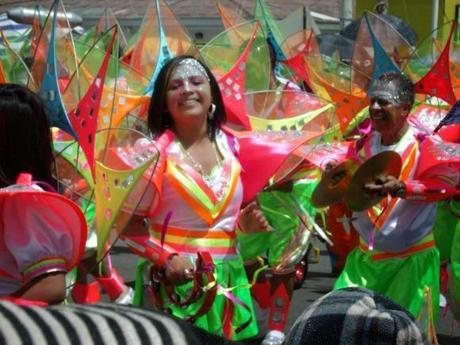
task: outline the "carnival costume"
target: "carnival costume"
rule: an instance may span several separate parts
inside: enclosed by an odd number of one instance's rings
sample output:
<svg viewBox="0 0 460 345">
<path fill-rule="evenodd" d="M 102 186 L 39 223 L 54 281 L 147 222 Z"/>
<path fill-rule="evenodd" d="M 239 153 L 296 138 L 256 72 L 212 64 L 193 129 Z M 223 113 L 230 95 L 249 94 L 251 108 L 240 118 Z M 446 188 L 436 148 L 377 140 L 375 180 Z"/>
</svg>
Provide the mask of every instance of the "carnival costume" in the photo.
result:
<svg viewBox="0 0 460 345">
<path fill-rule="evenodd" d="M 358 246 L 359 242 L 359 236 L 353 226 L 352 221 L 353 220 L 352 213 L 343 202 L 341 202 L 330 205 L 326 212 L 326 227 L 330 234 L 330 238 L 333 244 L 327 246 L 331 262 L 332 273 L 339 273 L 343 270 L 348 254 Z"/>
<path fill-rule="evenodd" d="M 161 282 L 153 287 L 156 291 L 156 305 L 182 319 L 191 319 L 195 325 L 214 334 L 222 335 L 229 339 L 238 340 L 253 337 L 258 333 L 248 282 L 242 261 L 237 249 L 235 228 L 243 197 L 242 185 L 240 177 L 240 163 L 233 153 L 226 135 L 220 130 L 216 136 L 216 148 L 223 158 L 214 168 L 210 174 L 203 176 L 185 160 L 186 154 L 180 142 L 175 138 L 165 145 L 165 167 L 161 168 L 161 163 L 156 169 L 165 169 L 161 181 L 161 195 L 150 194 L 154 199 L 143 201 L 142 205 L 149 205 L 149 211 L 142 206 L 136 211 L 139 215 L 149 217 L 149 237 L 158 243 L 162 242 L 169 252 L 189 257 L 191 261 L 195 260 L 198 252 L 209 253 L 215 268 L 214 273 L 215 281 L 218 286 L 218 293 L 214 292 L 214 299 L 209 301 L 209 294 L 205 294 L 189 304 L 179 306 L 171 301 L 166 286 L 168 282 Z M 175 287 L 174 292 L 181 301 L 187 300 L 187 295 L 194 290 L 194 281 Z M 128 232 L 121 236 L 138 254 L 139 239 L 130 236 Z M 167 259 L 156 256 L 156 262 L 150 255 L 142 255 L 158 266 Z"/>
<path fill-rule="evenodd" d="M 82 213 L 76 204 L 59 194 L 44 191 L 38 185 L 32 184 L 30 174 L 21 174 L 18 179 L 17 184 L 0 189 L 0 206 L 2 220 L 0 227 L 0 297 L 5 297 L 17 291 L 22 287 L 38 277 L 51 273 L 58 272 L 68 273 L 78 264 L 82 256 L 86 239 L 86 223 Z"/>
<path fill-rule="evenodd" d="M 447 185 L 439 180 L 439 175 L 444 174 L 449 178 L 457 179 L 455 171 L 445 169 L 428 179 L 417 180 L 417 168 L 421 158 L 416 130 L 411 126 L 395 145 L 385 146 L 381 144 L 381 135 L 375 131 L 363 139 L 357 153 L 359 159 L 365 161 L 379 152 L 388 151 L 395 151 L 401 156 L 403 164 L 400 178 L 406 185 L 404 199 L 385 199 L 378 205 L 366 211 L 353 213 L 353 224 L 360 235 L 360 244 L 348 257 L 344 270 L 335 283 L 334 289 L 352 286 L 363 286 L 385 294 L 410 311 L 417 318 L 426 311 L 436 316 L 439 303 L 439 253 L 435 245 L 432 231 L 436 209 L 436 203 L 421 203 L 420 201 L 436 201 L 447 196 L 427 192 L 429 185 Z M 424 309 L 427 305 L 432 307 Z"/>
</svg>

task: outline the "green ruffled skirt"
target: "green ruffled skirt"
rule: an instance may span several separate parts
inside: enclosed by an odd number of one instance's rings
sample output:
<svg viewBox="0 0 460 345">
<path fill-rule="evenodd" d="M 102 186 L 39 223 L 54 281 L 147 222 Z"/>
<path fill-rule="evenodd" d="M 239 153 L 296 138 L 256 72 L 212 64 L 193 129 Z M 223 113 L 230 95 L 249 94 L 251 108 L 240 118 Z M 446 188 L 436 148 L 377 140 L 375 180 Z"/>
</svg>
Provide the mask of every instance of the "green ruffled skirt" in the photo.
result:
<svg viewBox="0 0 460 345">
<path fill-rule="evenodd" d="M 196 319 L 194 325 L 203 329 L 213 334 L 224 336 L 224 328 L 228 326 L 229 321 L 225 321 L 229 318 L 231 326 L 231 334 L 228 338 L 235 341 L 251 338 L 257 336 L 258 332 L 257 321 L 254 312 L 252 300 L 249 285 L 241 258 L 221 260 L 213 260 L 216 267 L 216 280 L 221 287 L 231 289 L 229 292 L 237 299 L 237 303 L 233 302 L 223 294 L 218 292 L 214 301 L 211 307 L 207 313 Z M 196 314 L 203 302 L 203 296 L 196 302 L 186 307 L 182 308 L 170 303 L 168 297 L 162 287 L 160 292 L 163 298 L 163 307 L 169 309 L 174 316 L 183 319 Z M 187 297 L 193 286 L 193 282 L 189 282 L 175 288 L 175 292 L 183 299 Z M 141 304 L 139 296 L 143 282 L 141 277 L 142 273 L 138 268 L 136 280 L 136 289 L 135 304 Z M 244 329 L 238 329 L 245 325 Z M 245 306 L 240 305 L 241 301 Z M 144 259 L 143 263 L 147 263 Z"/>
<path fill-rule="evenodd" d="M 357 247 L 348 257 L 343 271 L 335 283 L 334 289 L 358 286 L 365 287 L 383 294 L 387 296 L 408 310 L 416 318 L 422 315 L 425 309 L 427 300 L 425 296 L 425 287 L 429 287 L 431 291 L 431 296 L 432 314 L 435 321 L 439 306 L 440 283 L 439 280 L 440 269 L 439 252 L 437 248 L 432 248 L 416 253 L 404 258 L 395 258 L 373 261 L 370 254 Z"/>
</svg>

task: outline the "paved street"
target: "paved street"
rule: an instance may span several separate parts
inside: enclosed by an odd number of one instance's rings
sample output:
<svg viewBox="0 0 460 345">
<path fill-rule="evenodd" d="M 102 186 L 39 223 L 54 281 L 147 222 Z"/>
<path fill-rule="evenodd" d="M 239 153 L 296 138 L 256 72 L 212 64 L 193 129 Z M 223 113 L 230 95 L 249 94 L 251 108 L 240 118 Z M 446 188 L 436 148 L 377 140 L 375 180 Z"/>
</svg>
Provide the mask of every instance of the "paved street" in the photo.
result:
<svg viewBox="0 0 460 345">
<path fill-rule="evenodd" d="M 289 319 L 289 327 L 295 320 L 310 303 L 331 290 L 335 278 L 330 272 L 329 258 L 324 248 L 322 248 L 320 263 L 316 264 L 310 264 L 308 276 L 302 287 L 295 291 Z M 437 325 L 438 339 L 441 345 L 460 345 L 460 324 L 453 321 L 449 311 L 446 316 L 441 316 Z M 134 270 L 136 258 L 128 249 L 122 246 L 119 246 L 114 249 L 114 265 L 118 268 L 120 272 L 127 280 L 130 285 L 134 284 Z M 257 314 L 261 320 L 265 317 L 259 310 Z M 253 341 L 249 344 L 257 344 L 258 342 Z"/>
</svg>

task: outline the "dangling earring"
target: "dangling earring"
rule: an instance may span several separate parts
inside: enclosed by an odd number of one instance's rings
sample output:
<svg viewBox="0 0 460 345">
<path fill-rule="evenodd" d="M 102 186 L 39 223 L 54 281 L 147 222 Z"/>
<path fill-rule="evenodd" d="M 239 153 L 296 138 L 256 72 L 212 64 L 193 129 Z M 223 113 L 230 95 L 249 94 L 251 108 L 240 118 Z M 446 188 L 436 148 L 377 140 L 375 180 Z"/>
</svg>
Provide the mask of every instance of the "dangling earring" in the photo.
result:
<svg viewBox="0 0 460 345">
<path fill-rule="evenodd" d="M 211 102 L 210 108 L 208 114 L 208 119 L 211 120 L 213 119 L 216 108 L 216 105 L 212 103 Z"/>
</svg>

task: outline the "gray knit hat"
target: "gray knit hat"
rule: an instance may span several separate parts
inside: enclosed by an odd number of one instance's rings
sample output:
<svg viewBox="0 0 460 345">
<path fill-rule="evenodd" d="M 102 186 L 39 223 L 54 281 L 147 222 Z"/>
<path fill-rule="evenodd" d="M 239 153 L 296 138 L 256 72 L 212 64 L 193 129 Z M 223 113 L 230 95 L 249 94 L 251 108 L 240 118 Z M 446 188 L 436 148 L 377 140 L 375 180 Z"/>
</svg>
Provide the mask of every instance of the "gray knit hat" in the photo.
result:
<svg viewBox="0 0 460 345">
<path fill-rule="evenodd" d="M 379 345 L 408 344 L 419 345 L 428 343 L 409 312 L 385 296 L 364 288 L 347 288 L 333 291 L 318 299 L 306 310 L 299 316 L 289 333 L 285 344 L 334 345 L 375 344 Z"/>
</svg>

